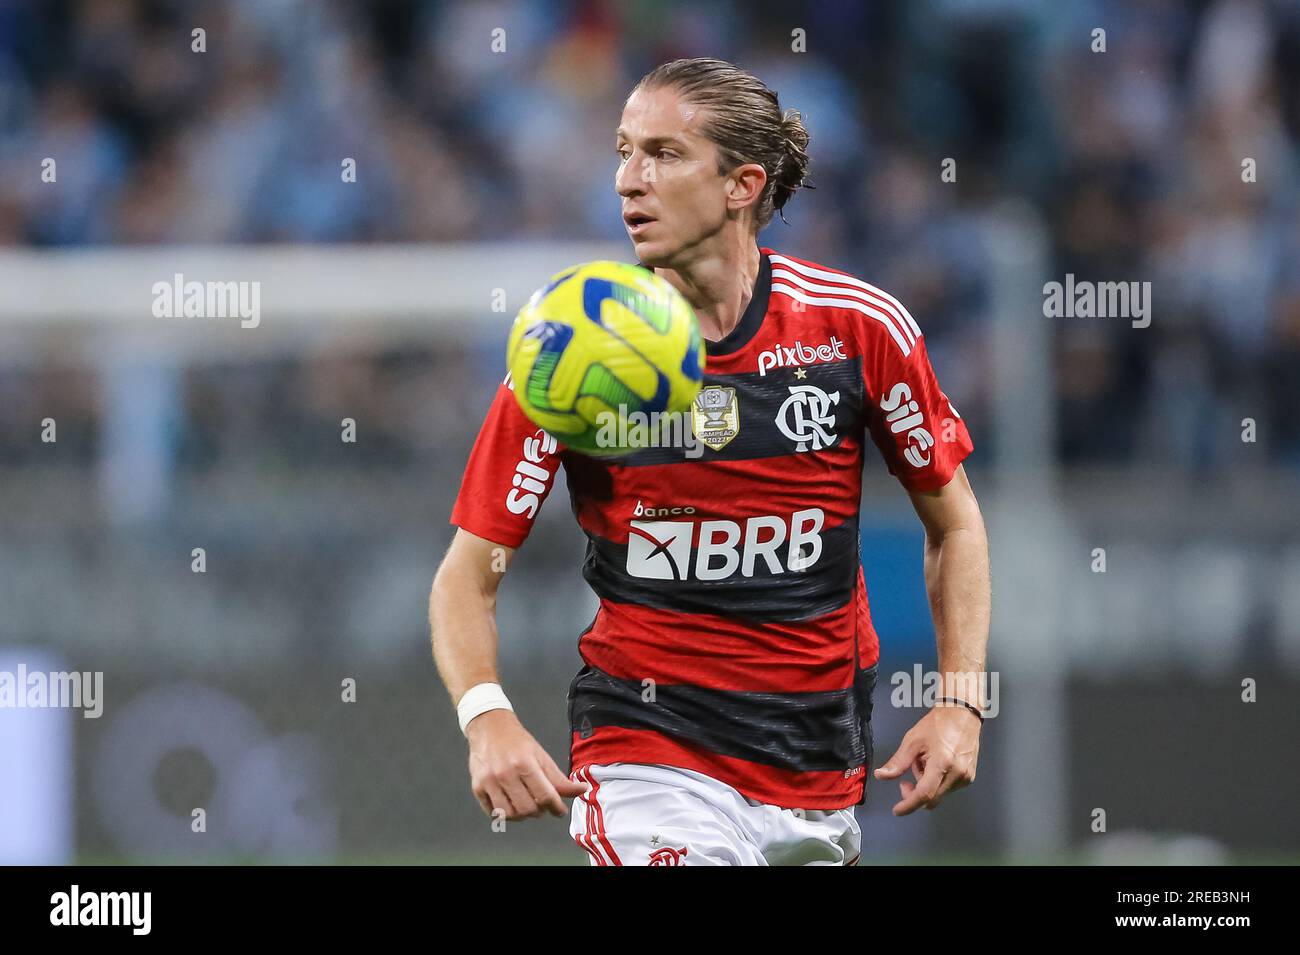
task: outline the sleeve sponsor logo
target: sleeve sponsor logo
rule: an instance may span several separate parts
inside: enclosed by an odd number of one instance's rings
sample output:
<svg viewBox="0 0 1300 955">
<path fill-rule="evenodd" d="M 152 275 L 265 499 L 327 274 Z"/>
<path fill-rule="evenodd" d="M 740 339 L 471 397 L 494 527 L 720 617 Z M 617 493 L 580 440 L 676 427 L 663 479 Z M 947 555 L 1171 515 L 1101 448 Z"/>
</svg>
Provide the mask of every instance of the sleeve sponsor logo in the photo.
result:
<svg viewBox="0 0 1300 955">
<path fill-rule="evenodd" d="M 506 496 L 506 507 L 513 514 L 534 518 L 540 506 L 542 498 L 552 477 L 552 473 L 539 465 L 558 448 L 557 439 L 540 429 L 523 441 L 523 457 L 517 464 L 512 479 L 512 488 Z"/>
<path fill-rule="evenodd" d="M 893 434 L 905 434 L 908 444 L 902 454 L 913 467 L 920 468 L 930 463 L 929 449 L 935 445 L 935 439 L 924 426 L 924 415 L 917 402 L 913 399 L 911 390 L 907 383 L 900 382 L 895 384 L 881 401 L 880 408 L 887 413 L 885 420 Z"/>
</svg>

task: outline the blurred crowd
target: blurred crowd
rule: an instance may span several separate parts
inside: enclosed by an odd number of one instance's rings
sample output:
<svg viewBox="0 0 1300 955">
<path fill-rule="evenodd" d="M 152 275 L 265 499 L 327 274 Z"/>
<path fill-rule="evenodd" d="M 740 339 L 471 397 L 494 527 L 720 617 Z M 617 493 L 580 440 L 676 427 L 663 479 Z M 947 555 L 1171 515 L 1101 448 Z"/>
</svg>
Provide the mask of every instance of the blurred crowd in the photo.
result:
<svg viewBox="0 0 1300 955">
<path fill-rule="evenodd" d="M 614 187 L 613 128 L 628 88 L 658 62 L 680 56 L 719 55 L 753 70 L 803 113 L 812 135 L 813 182 L 761 236 L 763 243 L 858 274 L 904 300 L 926 333 L 940 378 L 979 434 L 991 395 L 988 329 L 994 304 L 985 222 L 995 212 L 1034 210 L 1046 231 L 1046 280 L 1152 281 L 1153 324 L 1140 330 L 1121 320 L 1022 318 L 1054 323 L 1060 456 L 1068 463 L 1178 464 L 1189 471 L 1235 467 L 1243 460 L 1242 419 L 1257 422 L 1257 459 L 1300 465 L 1300 217 L 1296 208 L 1300 135 L 1300 2 L 1103 0 L 1051 5 L 1028 0 L 772 3 L 333 0 L 11 0 L 0 4 L 0 245 L 39 247 L 191 243 L 440 241 L 623 237 Z M 346 377 L 333 381 L 311 360 L 250 366 L 240 375 L 189 373 L 179 461 L 194 467 L 218 460 L 233 388 L 266 396 L 254 435 L 275 449 L 337 420 L 334 397 L 360 379 L 372 402 L 394 395 L 389 421 L 408 421 L 412 394 L 435 394 L 437 378 L 464 357 L 452 348 L 440 355 L 353 354 Z M 58 367 L 0 371 L 0 392 L 55 394 L 94 429 L 94 391 Z M 474 421 L 448 413 L 423 430 L 394 426 L 384 460 L 404 461 L 472 433 Z M 19 459 L 27 430 L 0 415 L 0 461 Z M 41 161 L 57 159 L 57 185 L 41 182 Z M 343 159 L 355 159 L 357 182 L 341 183 Z M 955 183 L 941 180 L 942 161 L 955 158 Z"/>
</svg>

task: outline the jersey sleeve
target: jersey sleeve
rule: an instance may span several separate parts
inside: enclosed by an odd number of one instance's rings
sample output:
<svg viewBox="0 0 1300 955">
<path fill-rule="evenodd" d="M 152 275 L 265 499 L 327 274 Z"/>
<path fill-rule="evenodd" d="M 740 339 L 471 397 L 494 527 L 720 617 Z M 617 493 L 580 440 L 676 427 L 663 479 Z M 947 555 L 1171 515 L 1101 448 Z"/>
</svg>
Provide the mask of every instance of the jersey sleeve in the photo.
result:
<svg viewBox="0 0 1300 955">
<path fill-rule="evenodd" d="M 867 426 L 890 471 L 908 491 L 933 491 L 948 484 L 959 465 L 974 449 L 966 424 L 941 389 L 929 359 L 924 339 L 910 315 L 896 299 L 884 296 L 878 320 L 867 327 L 868 338 L 863 350 Z"/>
<path fill-rule="evenodd" d="M 450 523 L 487 540 L 512 548 L 520 546 L 531 530 L 541 506 L 550 492 L 560 465 L 562 447 L 555 438 L 528 420 L 516 402 L 508 375 L 499 387 L 471 452 L 450 518 Z"/>
</svg>

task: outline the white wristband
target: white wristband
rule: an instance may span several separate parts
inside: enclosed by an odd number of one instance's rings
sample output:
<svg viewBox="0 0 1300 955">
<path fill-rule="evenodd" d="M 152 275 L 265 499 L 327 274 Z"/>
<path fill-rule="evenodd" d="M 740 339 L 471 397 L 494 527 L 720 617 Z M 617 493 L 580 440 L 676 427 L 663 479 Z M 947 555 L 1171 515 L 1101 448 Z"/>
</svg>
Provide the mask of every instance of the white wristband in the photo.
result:
<svg viewBox="0 0 1300 955">
<path fill-rule="evenodd" d="M 499 709 L 514 710 L 499 684 L 493 683 L 480 683 L 468 690 L 462 697 L 457 706 L 458 718 L 462 733 L 467 735 L 467 727 L 471 720 L 488 711 Z"/>
</svg>

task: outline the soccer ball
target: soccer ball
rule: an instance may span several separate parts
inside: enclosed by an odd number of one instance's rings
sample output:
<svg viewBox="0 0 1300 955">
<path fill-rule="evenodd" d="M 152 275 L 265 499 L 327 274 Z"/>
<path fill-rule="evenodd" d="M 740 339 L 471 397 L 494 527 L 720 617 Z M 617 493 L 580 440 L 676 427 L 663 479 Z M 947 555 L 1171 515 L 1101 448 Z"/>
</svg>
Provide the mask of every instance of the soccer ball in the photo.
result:
<svg viewBox="0 0 1300 955">
<path fill-rule="evenodd" d="M 696 317 L 689 304 L 670 283 L 642 267 L 611 261 L 597 261 L 571 267 L 559 273 L 533 295 L 517 315 L 509 337 L 507 360 L 516 398 L 525 415 L 567 447 L 593 456 L 615 456 L 635 450 L 644 428 L 626 427 L 629 414 L 637 422 L 685 413 L 700 390 L 706 356 Z"/>
</svg>

